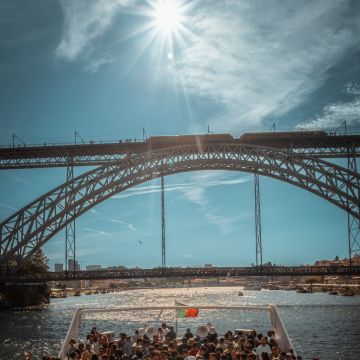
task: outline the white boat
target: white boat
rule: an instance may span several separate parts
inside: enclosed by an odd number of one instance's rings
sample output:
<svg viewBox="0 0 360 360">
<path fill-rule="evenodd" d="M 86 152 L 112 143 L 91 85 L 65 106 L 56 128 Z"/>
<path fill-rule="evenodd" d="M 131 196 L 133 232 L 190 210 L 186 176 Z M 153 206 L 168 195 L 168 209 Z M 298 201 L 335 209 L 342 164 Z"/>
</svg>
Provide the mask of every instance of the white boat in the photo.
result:
<svg viewBox="0 0 360 360">
<path fill-rule="evenodd" d="M 275 305 L 260 305 L 238 306 L 206 306 L 189 305 L 185 306 L 160 306 L 138 307 L 122 307 L 100 308 L 79 308 L 75 310 L 68 330 L 65 338 L 63 341 L 58 357 L 62 360 L 67 360 L 66 354 L 68 349 L 69 340 L 73 338 L 77 339 L 79 335 L 82 320 L 88 315 L 92 317 L 97 313 L 104 317 L 106 313 L 126 313 L 128 316 L 130 312 L 139 312 L 143 315 L 134 318 L 135 321 L 139 322 L 143 317 L 144 312 L 148 311 L 152 313 L 156 310 L 158 313 L 157 320 L 164 311 L 174 310 L 174 318 L 177 311 L 192 308 L 197 308 L 200 312 L 208 310 L 230 311 L 228 312 L 234 311 L 239 313 L 239 315 L 251 313 L 257 315 L 263 319 L 263 313 L 268 312 L 270 323 L 272 328 L 267 330 L 274 330 L 274 337 L 280 348 L 286 351 L 289 349 L 293 349 L 296 356 L 296 353 L 293 345 L 277 309 Z M 114 331 L 107 331 L 102 334 L 114 334 Z M 242 329 L 243 333 L 252 329 Z M 235 332 L 239 329 L 233 328 Z M 200 327 L 204 327 L 204 325 L 200 325 Z"/>
</svg>

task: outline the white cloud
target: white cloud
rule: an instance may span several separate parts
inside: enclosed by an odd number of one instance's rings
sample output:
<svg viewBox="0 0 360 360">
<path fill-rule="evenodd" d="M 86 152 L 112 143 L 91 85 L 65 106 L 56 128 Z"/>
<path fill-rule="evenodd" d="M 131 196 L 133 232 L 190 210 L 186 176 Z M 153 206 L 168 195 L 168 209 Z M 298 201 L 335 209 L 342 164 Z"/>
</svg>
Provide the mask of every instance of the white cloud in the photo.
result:
<svg viewBox="0 0 360 360">
<path fill-rule="evenodd" d="M 334 130 L 340 126 L 346 121 L 347 126 L 355 126 L 360 124 L 360 98 L 357 98 L 350 102 L 332 104 L 324 107 L 323 112 L 321 116 L 315 118 L 297 125 L 296 128 L 303 130 L 315 130 L 319 129 L 330 130 L 328 129 Z"/>
<path fill-rule="evenodd" d="M 224 173 L 222 172 L 215 172 L 202 171 L 201 173 L 193 177 L 193 181 L 185 183 L 180 183 L 165 185 L 165 192 L 179 191 L 183 193 L 185 198 L 188 200 L 198 204 L 206 204 L 205 192 L 205 188 L 221 186 L 228 186 L 240 184 L 252 181 L 252 177 L 246 176 L 241 177 L 229 180 L 223 179 Z M 153 193 L 157 193 L 161 191 L 160 185 L 151 185 L 149 186 L 140 186 L 126 190 L 126 192 L 112 196 L 112 199 L 121 199 L 135 196 L 139 196 Z M 124 223 L 120 220 L 112 220 L 109 221 Z"/>
<path fill-rule="evenodd" d="M 90 63 L 86 66 L 85 71 L 95 74 L 99 69 L 102 65 L 113 63 L 115 60 L 111 55 L 107 54 L 103 54 L 103 55 L 90 61 Z"/>
<path fill-rule="evenodd" d="M 354 82 L 349 82 L 345 84 L 345 87 L 344 92 L 348 94 L 355 95 L 360 95 L 360 85 Z"/>
<path fill-rule="evenodd" d="M 127 225 L 128 229 L 132 231 L 136 231 L 136 227 L 133 224 L 129 223 L 126 222 L 121 220 L 115 219 L 109 219 L 109 222 L 116 223 L 120 224 Z"/>
<path fill-rule="evenodd" d="M 84 228 L 84 230 L 92 233 L 97 235 L 109 237 L 112 235 L 109 232 L 101 231 L 95 229 L 89 228 Z"/>
<path fill-rule="evenodd" d="M 315 130 L 319 129 L 330 130 L 334 130 L 342 126 L 346 120 L 347 127 L 355 126 L 360 124 L 360 85 L 354 82 L 349 82 L 345 84 L 343 92 L 349 95 L 353 95 L 354 97 L 352 101 L 344 102 L 339 102 L 328 105 L 323 108 L 322 114 L 314 118 L 301 123 L 296 126 L 297 129 L 306 130 Z"/>
<path fill-rule="evenodd" d="M 12 210 L 17 211 L 21 209 L 14 207 L 13 206 L 2 203 L 0 203 L 0 207 L 1 207 Z"/>
<path fill-rule="evenodd" d="M 56 50 L 56 55 L 65 60 L 71 61 L 76 59 L 93 40 L 101 36 L 111 25 L 114 16 L 122 7 L 131 5 L 134 1 L 130 0 L 59 0 L 62 6 L 64 14 L 64 21 L 62 38 Z"/>
<path fill-rule="evenodd" d="M 113 219 L 109 219 L 110 222 L 115 223 L 123 224 L 127 224 L 127 223 L 121 220 Z"/>
<path fill-rule="evenodd" d="M 285 2 L 281 1 L 256 2 L 250 1 L 229 1 L 225 4 L 221 1 L 208 1 L 200 3 L 191 23 L 187 24 L 193 35 L 185 34 L 186 40 L 181 50 L 174 54 L 175 67 L 168 68 L 172 75 L 171 82 L 175 78 L 180 80 L 187 92 L 209 99 L 219 107 L 219 113 L 210 123 L 212 131 L 231 131 L 258 126 L 268 115 L 282 115 L 302 103 L 308 95 L 324 83 L 328 69 L 339 61 L 347 50 L 359 39 L 359 25 L 345 21 L 342 17 L 343 11 L 347 10 L 349 3 L 342 1 Z"/>
</svg>

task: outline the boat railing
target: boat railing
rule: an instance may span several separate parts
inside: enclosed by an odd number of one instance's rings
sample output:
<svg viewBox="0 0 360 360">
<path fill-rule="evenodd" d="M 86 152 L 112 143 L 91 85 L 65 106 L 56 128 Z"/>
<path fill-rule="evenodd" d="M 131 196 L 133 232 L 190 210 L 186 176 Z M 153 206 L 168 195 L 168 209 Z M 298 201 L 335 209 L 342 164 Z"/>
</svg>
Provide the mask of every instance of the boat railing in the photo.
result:
<svg viewBox="0 0 360 360">
<path fill-rule="evenodd" d="M 286 351 L 289 349 L 293 349 L 295 354 L 295 350 L 284 325 L 277 308 L 275 305 L 264 305 L 230 306 L 208 306 L 189 305 L 185 306 L 160 306 L 138 307 L 119 307 L 97 308 L 77 308 L 74 313 L 68 330 L 64 340 L 63 340 L 58 357 L 62 360 L 66 359 L 66 355 L 70 339 L 73 338 L 77 339 L 80 331 L 81 321 L 85 314 L 104 313 L 120 312 L 139 311 L 153 311 L 180 310 L 192 308 L 196 308 L 200 310 L 223 310 L 246 311 L 252 311 L 265 310 L 269 311 L 272 328 L 275 334 L 275 338 L 280 348 Z"/>
</svg>

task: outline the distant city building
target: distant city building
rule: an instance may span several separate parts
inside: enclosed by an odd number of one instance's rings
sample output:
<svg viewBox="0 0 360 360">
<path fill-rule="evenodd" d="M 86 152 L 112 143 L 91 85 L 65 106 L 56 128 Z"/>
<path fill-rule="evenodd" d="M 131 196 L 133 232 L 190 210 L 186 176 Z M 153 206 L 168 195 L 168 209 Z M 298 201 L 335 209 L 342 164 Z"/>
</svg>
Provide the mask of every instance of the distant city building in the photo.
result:
<svg viewBox="0 0 360 360">
<path fill-rule="evenodd" d="M 204 267 L 207 268 L 211 268 L 212 266 L 212 264 L 205 264 Z"/>
<path fill-rule="evenodd" d="M 101 265 L 89 265 L 87 266 L 86 267 L 86 271 L 90 271 L 99 270 L 102 268 Z"/>
<path fill-rule="evenodd" d="M 75 266 L 75 271 L 80 271 L 80 266 L 78 262 L 79 261 L 75 261 L 75 264 L 73 259 L 68 259 L 68 269 L 66 270 L 71 271 L 73 271 L 74 270 L 74 266 Z"/>
<path fill-rule="evenodd" d="M 128 269 L 124 266 L 118 265 L 120 266 L 112 266 L 106 268 L 109 270 L 124 270 Z"/>
<path fill-rule="evenodd" d="M 54 266 L 54 271 L 57 272 L 62 272 L 64 269 L 64 267 L 62 263 L 56 263 Z"/>
</svg>

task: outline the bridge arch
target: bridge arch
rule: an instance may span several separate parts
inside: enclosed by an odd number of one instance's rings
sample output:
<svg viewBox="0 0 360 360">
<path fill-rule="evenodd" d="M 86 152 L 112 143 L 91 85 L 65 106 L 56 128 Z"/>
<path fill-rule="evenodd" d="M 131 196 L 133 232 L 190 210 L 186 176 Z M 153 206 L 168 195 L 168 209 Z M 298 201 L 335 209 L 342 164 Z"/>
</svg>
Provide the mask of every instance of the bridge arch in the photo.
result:
<svg viewBox="0 0 360 360">
<path fill-rule="evenodd" d="M 352 172 L 342 167 L 314 157 L 305 156 L 289 151 L 263 147 L 230 143 L 220 144 L 203 144 L 181 145 L 135 154 L 97 168 L 87 172 L 55 188 L 19 210 L 0 224 L 1 246 L 0 266 L 12 258 L 24 259 L 29 256 L 73 220 L 108 198 L 131 187 L 159 177 L 184 172 L 198 170 L 233 170 L 254 173 L 283 181 L 311 192 L 341 208 L 360 220 L 359 205 L 360 178 L 358 173 Z"/>
</svg>

